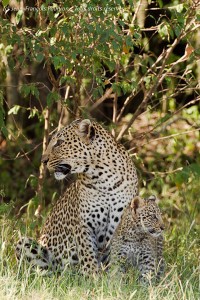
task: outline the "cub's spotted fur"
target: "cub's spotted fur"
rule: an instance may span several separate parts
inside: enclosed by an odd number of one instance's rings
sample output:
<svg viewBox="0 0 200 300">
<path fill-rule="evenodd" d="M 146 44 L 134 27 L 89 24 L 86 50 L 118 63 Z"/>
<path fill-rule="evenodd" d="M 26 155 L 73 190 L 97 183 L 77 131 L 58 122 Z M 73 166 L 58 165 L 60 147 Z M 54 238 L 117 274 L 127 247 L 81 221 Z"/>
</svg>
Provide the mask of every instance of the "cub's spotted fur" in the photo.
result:
<svg viewBox="0 0 200 300">
<path fill-rule="evenodd" d="M 156 196 L 151 196 L 147 199 L 143 199 L 137 196 L 132 201 L 125 210 L 120 223 L 115 233 L 111 242 L 111 263 L 115 263 L 117 261 L 122 264 L 124 269 L 131 266 L 131 265 L 138 268 L 140 275 L 140 279 L 144 281 L 154 275 L 155 275 L 159 278 L 164 270 L 164 261 L 162 253 L 163 249 L 163 233 L 164 227 L 160 210 L 157 205 Z"/>
</svg>

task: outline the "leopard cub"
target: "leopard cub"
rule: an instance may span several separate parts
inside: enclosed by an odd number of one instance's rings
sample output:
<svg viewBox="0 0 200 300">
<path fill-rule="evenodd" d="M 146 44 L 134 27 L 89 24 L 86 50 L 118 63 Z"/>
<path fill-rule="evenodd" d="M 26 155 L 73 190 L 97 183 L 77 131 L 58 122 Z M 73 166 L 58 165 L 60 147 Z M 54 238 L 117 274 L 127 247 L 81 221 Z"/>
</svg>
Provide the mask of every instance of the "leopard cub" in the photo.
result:
<svg viewBox="0 0 200 300">
<path fill-rule="evenodd" d="M 120 223 L 111 242 L 111 265 L 117 262 L 121 264 L 121 268 L 125 271 L 128 267 L 132 266 L 137 268 L 139 272 L 139 280 L 143 282 L 147 282 L 155 276 L 158 280 L 164 271 L 163 246 L 164 239 L 163 234 L 164 226 L 160 210 L 157 204 L 157 198 L 154 196 L 144 199 L 137 196 L 131 202 L 124 212 Z"/>
</svg>

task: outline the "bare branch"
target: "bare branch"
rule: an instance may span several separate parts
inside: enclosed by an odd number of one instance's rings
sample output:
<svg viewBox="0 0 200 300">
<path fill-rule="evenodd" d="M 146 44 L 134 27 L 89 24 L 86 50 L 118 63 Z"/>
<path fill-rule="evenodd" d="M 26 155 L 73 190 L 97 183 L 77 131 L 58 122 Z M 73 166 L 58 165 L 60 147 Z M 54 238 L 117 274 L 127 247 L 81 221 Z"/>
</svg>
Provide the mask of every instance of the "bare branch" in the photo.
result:
<svg viewBox="0 0 200 300">
<path fill-rule="evenodd" d="M 62 121 L 64 116 L 65 106 L 64 107 L 63 103 L 61 103 L 61 112 L 58 125 L 58 131 L 61 129 L 62 125 Z M 69 84 L 66 89 L 64 101 L 66 101 L 68 99 L 70 88 Z"/>
<path fill-rule="evenodd" d="M 90 107 L 89 111 L 92 112 L 94 110 L 102 103 L 107 99 L 110 98 L 111 95 L 113 91 L 112 87 L 108 89 L 107 89 L 104 95 L 100 98 Z"/>
<path fill-rule="evenodd" d="M 153 142 L 158 141 L 164 140 L 176 137 L 182 135 L 184 135 L 190 133 L 197 132 L 195 131 L 200 131 L 200 127 L 199 127 L 197 128 L 196 128 L 192 130 L 188 130 L 183 132 L 172 134 L 167 136 L 161 137 L 154 139 L 151 140 L 140 145 L 140 147 L 144 146 L 145 145 Z M 127 151 L 130 152 L 136 149 L 135 148 L 135 147 L 132 148 Z"/>
<path fill-rule="evenodd" d="M 140 91 L 140 90 L 135 93 L 135 89 L 126 99 L 123 105 L 123 106 L 120 111 L 117 117 L 117 121 L 118 123 L 121 118 L 123 114 L 125 109 L 127 106 Z"/>
</svg>

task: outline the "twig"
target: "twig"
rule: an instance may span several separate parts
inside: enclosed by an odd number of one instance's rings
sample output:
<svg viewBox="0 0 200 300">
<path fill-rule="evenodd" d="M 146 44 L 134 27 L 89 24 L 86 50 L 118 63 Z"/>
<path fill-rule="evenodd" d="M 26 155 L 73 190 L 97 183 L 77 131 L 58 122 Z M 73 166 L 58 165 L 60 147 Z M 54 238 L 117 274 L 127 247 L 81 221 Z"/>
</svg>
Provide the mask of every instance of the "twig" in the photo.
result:
<svg viewBox="0 0 200 300">
<path fill-rule="evenodd" d="M 142 4 L 142 2 L 141 4 L 142 0 L 140 0 L 136 8 L 134 15 L 130 24 L 131 25 L 133 25 L 135 22 L 137 15 Z M 127 35 L 130 35 L 131 34 L 131 30 L 129 28 L 129 31 Z"/>
<path fill-rule="evenodd" d="M 98 106 L 111 96 L 111 95 L 113 91 L 112 86 L 111 88 L 107 89 L 104 95 L 100 98 L 90 107 L 89 111 L 91 112 L 95 110 Z"/>
<path fill-rule="evenodd" d="M 65 108 L 62 102 L 61 104 L 61 112 L 58 125 L 58 131 L 60 130 L 62 126 L 62 122 L 64 114 L 64 108 Z M 64 100 L 65 101 L 68 99 L 70 88 L 69 84 L 66 89 Z"/>
<path fill-rule="evenodd" d="M 118 123 L 121 118 L 123 114 L 125 109 L 127 106 L 133 99 L 138 93 L 139 95 L 140 89 L 135 95 L 135 90 L 133 90 L 133 91 L 126 99 L 123 105 L 123 106 L 120 111 L 117 117 L 117 121 Z"/>
<path fill-rule="evenodd" d="M 162 172 L 156 171 L 157 172 L 152 171 L 154 172 L 148 172 L 150 171 L 143 170 L 143 172 L 150 174 L 155 175 L 159 174 L 160 175 L 172 174 L 177 172 L 178 171 L 182 171 L 183 169 L 183 167 L 179 167 L 179 168 L 169 171 Z"/>
<path fill-rule="evenodd" d="M 191 133 L 198 131 L 200 131 L 200 127 L 197 128 L 192 130 L 190 130 L 174 134 L 162 137 L 154 139 L 151 140 L 140 145 L 140 147 L 153 142 L 158 141 L 164 140 L 166 139 L 173 138 L 177 136 L 186 134 Z M 132 148 L 127 151 L 130 152 L 133 150 L 135 150 L 135 147 Z"/>
<path fill-rule="evenodd" d="M 25 152 L 22 154 L 20 154 L 20 152 L 13 158 L 5 158 L 3 157 L 2 159 L 7 161 L 10 160 L 8 161 L 12 160 L 21 159 L 19 158 L 26 157 L 27 159 L 27 155 L 35 151 L 42 143 L 37 144 L 34 148 L 33 148 L 29 151 Z M 30 162 L 30 159 L 29 160 Z"/>
<path fill-rule="evenodd" d="M 43 145 L 43 153 L 44 153 L 47 147 L 49 134 L 49 119 L 50 115 L 49 108 L 46 108 L 43 113 L 44 113 L 44 128 Z M 43 163 L 40 164 L 39 172 L 38 183 L 37 190 L 37 194 L 40 200 L 40 203 L 44 202 L 43 201 L 43 194 L 42 189 L 44 178 L 46 173 L 46 169 Z"/>
<path fill-rule="evenodd" d="M 41 3 L 42 5 L 41 0 L 37 0 L 38 15 L 39 17 L 39 28 L 43 28 L 42 29 L 44 28 L 43 24 L 44 26 L 43 22 L 44 24 L 43 20 L 41 8 Z"/>
</svg>

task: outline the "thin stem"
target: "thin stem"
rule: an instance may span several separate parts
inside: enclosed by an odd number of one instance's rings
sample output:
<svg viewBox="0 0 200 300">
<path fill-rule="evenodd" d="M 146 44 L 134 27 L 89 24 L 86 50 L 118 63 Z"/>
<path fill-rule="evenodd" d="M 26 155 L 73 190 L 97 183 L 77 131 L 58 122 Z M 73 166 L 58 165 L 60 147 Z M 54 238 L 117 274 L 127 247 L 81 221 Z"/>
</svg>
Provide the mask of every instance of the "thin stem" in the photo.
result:
<svg viewBox="0 0 200 300">
<path fill-rule="evenodd" d="M 183 132 L 177 133 L 162 137 L 154 139 L 151 140 L 140 145 L 140 147 L 141 147 L 152 142 L 164 140 L 176 137 L 182 135 L 189 134 L 187 133 L 192 133 L 198 131 L 200 131 L 200 127 L 196 128 L 192 130 L 188 130 Z M 130 152 L 133 150 L 135 150 L 135 147 L 132 148 L 127 151 Z"/>
<path fill-rule="evenodd" d="M 104 95 L 101 97 L 91 106 L 89 112 L 90 110 L 90 113 L 93 111 L 102 103 L 107 99 L 110 98 L 111 95 L 113 91 L 112 87 L 108 89 L 107 89 Z"/>
<path fill-rule="evenodd" d="M 113 105 L 113 119 L 112 117 L 113 124 L 116 124 L 117 120 L 117 113 L 118 107 L 117 103 L 118 101 L 118 97 L 117 90 L 114 94 Z M 116 74 L 115 78 L 115 82 L 116 84 L 118 83 L 119 69 L 120 64 L 119 63 L 119 59 L 116 64 L 115 74 Z M 114 129 L 112 130 L 112 134 L 114 137 L 116 133 Z"/>
<path fill-rule="evenodd" d="M 44 128 L 43 145 L 43 149 L 42 153 L 44 153 L 47 147 L 49 134 L 49 123 L 50 113 L 49 108 L 47 108 L 43 111 L 44 117 Z M 43 194 L 42 189 L 44 180 L 46 173 L 46 169 L 42 163 L 41 162 L 39 170 L 38 185 L 37 190 L 37 194 L 40 200 L 40 203 L 43 203 Z"/>
</svg>

